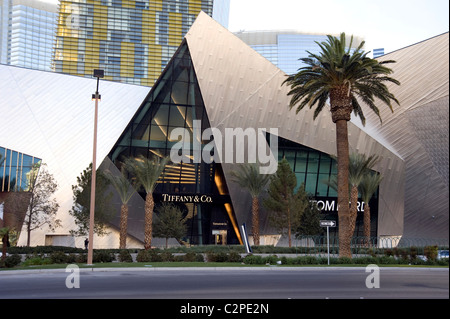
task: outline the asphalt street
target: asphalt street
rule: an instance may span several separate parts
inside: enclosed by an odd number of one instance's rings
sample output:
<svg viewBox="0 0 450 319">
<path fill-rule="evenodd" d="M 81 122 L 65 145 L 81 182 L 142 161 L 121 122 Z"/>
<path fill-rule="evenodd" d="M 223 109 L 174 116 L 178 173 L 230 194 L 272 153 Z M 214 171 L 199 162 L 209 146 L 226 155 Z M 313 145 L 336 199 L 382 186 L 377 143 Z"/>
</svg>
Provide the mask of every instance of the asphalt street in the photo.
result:
<svg viewBox="0 0 450 319">
<path fill-rule="evenodd" d="M 0 271 L 0 299 L 73 299 L 113 299 L 117 298 L 174 299 L 384 299 L 449 299 L 449 268 L 379 268 L 379 273 L 367 271 L 365 267 L 285 268 L 280 267 L 252 268 L 149 268 L 102 269 L 98 268 L 67 270 Z"/>
</svg>

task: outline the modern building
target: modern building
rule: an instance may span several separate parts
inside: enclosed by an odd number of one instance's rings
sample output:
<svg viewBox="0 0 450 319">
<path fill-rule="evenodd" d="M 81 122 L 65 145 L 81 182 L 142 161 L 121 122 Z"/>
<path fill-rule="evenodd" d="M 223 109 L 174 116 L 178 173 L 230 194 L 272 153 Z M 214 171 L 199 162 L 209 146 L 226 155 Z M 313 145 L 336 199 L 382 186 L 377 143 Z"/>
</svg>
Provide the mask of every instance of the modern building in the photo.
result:
<svg viewBox="0 0 450 319">
<path fill-rule="evenodd" d="M 182 208 L 189 227 L 188 234 L 182 241 L 194 244 L 238 244 L 242 243 L 241 224 L 251 225 L 251 199 L 249 194 L 232 181 L 231 173 L 237 166 L 239 150 L 247 151 L 246 156 L 250 158 L 253 149 L 265 166 L 270 168 L 273 158 L 287 157 L 300 183 L 305 182 L 307 190 L 315 197 L 327 218 L 337 220 L 335 193 L 320 181 L 336 173 L 331 157 L 336 154 L 335 127 L 328 112 L 322 112 L 314 121 L 313 110 L 305 109 L 297 114 L 289 109 L 288 87 L 281 85 L 286 77 L 285 73 L 203 12 L 201 12 L 152 88 L 100 80 L 100 103 L 98 149 L 98 169 L 119 173 L 122 158 L 132 156 L 164 156 L 175 150 L 182 162 L 171 163 L 167 168 L 167 175 L 160 180 L 154 194 L 156 203 L 171 202 Z M 389 87 L 401 103 L 392 113 L 380 105 L 382 124 L 365 109 L 367 121 L 365 128 L 356 117 L 348 123 L 350 150 L 367 155 L 377 155 L 381 158 L 373 169 L 384 176 L 374 203 L 372 234 L 379 237 L 392 236 L 399 238 L 448 238 L 448 32 L 381 57 L 398 61 L 393 65 L 394 75 L 403 84 Z M 2 65 L 0 69 L 1 81 L 0 111 L 6 127 L 0 137 L 0 145 L 21 150 L 43 159 L 61 187 L 55 195 L 61 207 L 57 215 L 64 225 L 54 233 L 44 230 L 32 232 L 32 244 L 39 245 L 54 243 L 82 247 L 84 238 L 73 238 L 69 232 L 76 226 L 68 212 L 73 204 L 71 186 L 76 184 L 76 178 L 92 161 L 93 102 L 89 99 L 95 87 L 95 79 L 38 71 Z M 128 226 L 128 247 L 143 247 L 144 193 L 138 190 L 131 199 Z M 119 200 L 114 198 L 117 215 L 111 222 L 110 235 L 94 238 L 94 247 L 118 247 Z M 260 222 L 262 243 L 283 245 L 285 241 L 268 222 L 268 211 L 262 209 Z M 230 133 L 244 138 L 232 140 L 232 153 L 227 148 L 227 137 Z M 163 246 L 166 240 L 154 238 L 152 244 Z M 22 122 L 20 136 L 16 133 L 18 121 Z M 255 151 L 257 146 L 266 151 Z M 171 245 L 180 244 L 173 239 Z"/>
<path fill-rule="evenodd" d="M 57 5 L 41 0 L 0 0 L 0 63 L 24 67 L 33 69 L 50 71 L 52 64 L 52 55 L 55 42 L 57 15 Z"/>
<path fill-rule="evenodd" d="M 318 53 L 320 49 L 315 42 L 323 42 L 327 40 L 327 35 L 318 33 L 307 33 L 298 31 L 284 30 L 272 30 L 270 31 L 246 31 L 236 32 L 235 35 L 278 67 L 287 74 L 295 74 L 302 65 L 302 62 L 298 59 L 308 57 L 308 51 L 312 53 Z M 355 50 L 363 39 L 354 35 L 352 46 Z M 350 35 L 347 40 L 350 44 Z M 338 34 L 331 34 L 337 37 Z"/>
<path fill-rule="evenodd" d="M 379 49 L 374 49 L 373 52 L 373 58 L 376 58 L 380 56 L 384 55 L 384 48 L 377 48 Z"/>
<path fill-rule="evenodd" d="M 28 207 L 27 202 L 30 198 L 28 191 L 31 183 L 34 182 L 35 174 L 30 174 L 33 168 L 39 169 L 41 159 L 13 150 L 0 146 L 0 228 L 5 227 L 9 227 L 13 233 L 21 231 L 25 215 Z"/>
<path fill-rule="evenodd" d="M 160 0 L 156 1 L 144 0 L 140 1 L 124 0 L 61 0 L 57 28 L 56 43 L 54 59 L 55 72 L 90 77 L 93 69 L 103 69 L 105 73 L 105 78 L 110 80 L 147 86 L 152 86 L 170 59 L 200 11 L 204 11 L 210 16 L 217 15 L 224 25 L 228 25 L 229 0 Z"/>
</svg>

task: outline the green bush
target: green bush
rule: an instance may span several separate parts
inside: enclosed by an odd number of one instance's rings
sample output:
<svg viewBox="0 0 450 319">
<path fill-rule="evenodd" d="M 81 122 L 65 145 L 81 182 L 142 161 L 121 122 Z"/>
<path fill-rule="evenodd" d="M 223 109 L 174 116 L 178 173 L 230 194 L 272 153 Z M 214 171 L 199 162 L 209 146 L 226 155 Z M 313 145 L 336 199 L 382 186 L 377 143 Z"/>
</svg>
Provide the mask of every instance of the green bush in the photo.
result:
<svg viewBox="0 0 450 319">
<path fill-rule="evenodd" d="M 435 245 L 436 246 L 426 246 L 424 249 L 424 253 L 427 259 L 427 260 L 431 260 L 433 261 L 437 259 L 438 249 L 439 248 Z"/>
<path fill-rule="evenodd" d="M 397 263 L 397 259 L 393 256 L 382 256 L 377 259 L 377 263 L 382 264 L 395 264 Z"/>
<path fill-rule="evenodd" d="M 119 252 L 118 259 L 121 262 L 133 262 L 133 260 L 130 252 L 129 251 L 124 249 Z"/>
<path fill-rule="evenodd" d="M 242 262 L 242 258 L 240 254 L 241 253 L 239 253 L 235 251 L 230 251 L 232 252 L 228 253 L 228 259 L 227 257 L 228 262 Z"/>
<path fill-rule="evenodd" d="M 155 253 L 156 256 L 155 257 L 159 260 L 151 260 L 155 262 L 158 261 L 167 262 L 171 262 L 175 261 L 174 255 L 170 252 L 164 251 L 163 253 L 157 254 Z M 158 254 L 159 255 L 159 259 L 158 256 Z M 153 257 L 152 259 L 154 259 Z"/>
<path fill-rule="evenodd" d="M 150 255 L 148 251 L 146 250 L 140 250 L 137 255 L 136 257 L 136 261 L 139 262 L 150 262 Z"/>
<path fill-rule="evenodd" d="M 196 253 L 191 251 L 189 252 L 188 252 L 184 255 L 180 257 L 182 257 L 182 261 L 187 262 L 204 262 L 204 259 L 203 254 L 199 253 Z"/>
<path fill-rule="evenodd" d="M 75 262 L 78 263 L 87 263 L 87 254 L 85 253 L 79 253 L 81 254 L 77 254 L 76 257 Z"/>
<path fill-rule="evenodd" d="M 14 255 L 7 256 L 4 260 L 0 260 L 0 268 L 12 268 L 20 264 L 21 262 L 21 256 L 17 254 L 12 254 Z"/>
<path fill-rule="evenodd" d="M 93 255 L 93 261 L 94 263 L 98 263 L 111 262 L 115 260 L 115 256 L 111 253 L 106 251 L 100 250 L 94 250 Z"/>
<path fill-rule="evenodd" d="M 66 254 L 62 251 L 54 251 L 56 252 L 52 252 L 49 257 L 50 259 L 51 264 L 63 264 L 68 262 L 68 258 Z"/>
<path fill-rule="evenodd" d="M 222 251 L 218 252 L 208 251 L 206 254 L 208 263 L 209 262 L 226 262 L 228 261 L 228 257 L 227 253 Z"/>
<path fill-rule="evenodd" d="M 265 260 L 260 256 L 258 255 L 252 255 L 250 254 L 243 258 L 243 262 L 246 264 L 262 265 L 265 264 Z"/>
<path fill-rule="evenodd" d="M 265 263 L 265 264 L 269 264 L 272 265 L 276 264 L 279 259 L 278 258 L 276 255 L 270 255 L 272 256 L 267 256 L 263 258 Z"/>
<path fill-rule="evenodd" d="M 51 262 L 50 258 L 44 258 L 37 256 L 33 257 L 32 257 L 25 259 L 25 260 L 22 264 L 23 266 L 40 265 L 44 265 L 51 264 Z"/>
</svg>

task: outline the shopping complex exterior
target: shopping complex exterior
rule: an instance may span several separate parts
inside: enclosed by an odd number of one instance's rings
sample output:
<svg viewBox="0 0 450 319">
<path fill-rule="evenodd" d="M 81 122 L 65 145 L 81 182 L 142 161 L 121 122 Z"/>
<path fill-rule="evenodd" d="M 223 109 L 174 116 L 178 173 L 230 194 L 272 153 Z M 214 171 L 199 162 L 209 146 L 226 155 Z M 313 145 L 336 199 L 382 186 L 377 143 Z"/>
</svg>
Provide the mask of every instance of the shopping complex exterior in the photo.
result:
<svg viewBox="0 0 450 319">
<path fill-rule="evenodd" d="M 305 109 L 297 114 L 289 109 L 288 87 L 283 84 L 286 74 L 206 14 L 201 12 L 152 88 L 104 80 L 100 80 L 100 92 L 97 159 L 98 169 L 120 174 L 121 161 L 126 157 L 147 156 L 169 156 L 171 150 L 179 148 L 183 161 L 169 164 L 154 193 L 156 203 L 171 202 L 180 207 L 188 221 L 188 233 L 184 241 L 191 244 L 242 244 L 241 224 L 251 225 L 251 195 L 232 181 L 231 172 L 237 168 L 237 157 L 224 152 L 227 137 L 230 133 L 246 138 L 233 140 L 236 153 L 243 149 L 249 155 L 253 150 L 267 169 L 275 159 L 286 157 L 296 175 L 298 184 L 305 183 L 306 189 L 318 203 L 324 218 L 337 220 L 336 192 L 322 181 L 337 173 L 333 158 L 336 153 L 336 132 L 329 113 L 324 111 L 313 121 L 313 110 Z M 448 176 L 449 109 L 448 90 L 448 32 L 377 58 L 397 61 L 392 68 L 401 85 L 388 87 L 401 103 L 392 112 L 380 105 L 382 123 L 369 109 L 365 110 L 366 125 L 362 126 L 358 117 L 349 122 L 349 143 L 352 152 L 379 156 L 379 160 L 373 169 L 384 177 L 371 203 L 371 235 L 375 237 L 418 238 L 448 238 L 449 195 Z M 0 151 L 5 152 L 0 174 L 4 185 L 15 162 L 8 155 L 8 150 L 24 153 L 45 163 L 59 185 L 55 196 L 59 204 L 58 218 L 62 220 L 62 226 L 51 233 L 45 227 L 31 233 L 31 245 L 58 245 L 82 247 L 85 238 L 74 237 L 69 233 L 77 227 L 69 212 L 73 204 L 72 185 L 76 185 L 76 179 L 92 160 L 93 104 L 90 98 L 95 89 L 95 79 L 0 65 L 0 106 L 2 117 L 2 132 L 0 136 Z M 143 247 L 144 193 L 135 192 L 129 203 L 128 247 Z M 94 238 L 94 248 L 119 247 L 118 233 L 120 201 L 117 196 L 112 199 L 117 212 L 110 225 L 108 235 Z M 261 244 L 283 245 L 287 242 L 268 222 L 268 211 L 261 207 Z M 203 151 L 212 146 L 222 157 L 208 158 Z M 362 235 L 362 220 L 357 219 L 356 235 Z M 24 245 L 26 231 L 22 231 L 18 245 Z M 166 242 L 155 237 L 153 244 L 157 246 Z M 180 244 L 174 238 L 170 244 Z M 265 151 L 258 153 L 258 146 Z"/>
</svg>

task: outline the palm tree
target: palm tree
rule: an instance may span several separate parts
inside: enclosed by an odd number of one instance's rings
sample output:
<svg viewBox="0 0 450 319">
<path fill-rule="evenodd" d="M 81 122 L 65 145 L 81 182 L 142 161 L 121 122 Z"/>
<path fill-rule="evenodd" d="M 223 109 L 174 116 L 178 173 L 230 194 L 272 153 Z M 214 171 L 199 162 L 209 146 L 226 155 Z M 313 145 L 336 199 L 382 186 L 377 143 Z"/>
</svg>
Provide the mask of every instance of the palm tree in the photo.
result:
<svg viewBox="0 0 450 319">
<path fill-rule="evenodd" d="M 399 103 L 383 82 L 390 82 L 399 85 L 398 81 L 388 76 L 393 71 L 384 65 L 396 62 L 389 60 L 380 62 L 367 56 L 368 52 L 365 53 L 362 49 L 364 41 L 351 53 L 353 35 L 347 49 L 345 33 L 341 33 L 340 38 L 329 36 L 327 42 L 318 43 L 322 53 L 316 54 L 309 53 L 309 57 L 300 59 L 306 66 L 299 69 L 298 73 L 289 76 L 283 83 L 291 86 L 288 95 L 292 95 L 289 106 L 291 109 L 298 104 L 296 109 L 297 113 L 306 106 L 312 107 L 317 105 L 314 111 L 314 119 L 320 114 L 329 99 L 331 117 L 336 126 L 336 137 L 338 166 L 339 245 L 340 256 L 351 257 L 350 240 L 345 236 L 349 231 L 349 203 L 348 172 L 349 150 L 347 122 L 350 120 L 352 111 L 357 115 L 365 126 L 365 118 L 360 104 L 360 100 L 377 114 L 381 121 L 379 110 L 375 103 L 375 98 L 379 99 L 393 111 L 391 101 Z"/>
<path fill-rule="evenodd" d="M 369 243 L 370 237 L 370 209 L 369 202 L 373 195 L 377 190 L 380 183 L 381 183 L 382 177 L 379 173 L 369 173 L 365 174 L 360 184 L 359 188 L 362 198 L 365 204 L 364 207 L 364 236 L 367 243 Z"/>
<path fill-rule="evenodd" d="M 151 248 L 153 215 L 154 205 L 153 192 L 156 186 L 156 184 L 169 160 L 169 157 L 163 158 L 155 157 L 151 159 L 150 159 L 142 155 L 136 158 L 127 158 L 124 162 L 127 170 L 135 176 L 137 187 L 142 186 L 146 192 L 144 226 L 144 248 L 147 250 Z"/>
<path fill-rule="evenodd" d="M 109 171 L 105 171 L 105 175 L 117 192 L 120 198 L 122 203 L 121 207 L 120 220 L 120 230 L 119 245 L 119 249 L 126 249 L 127 232 L 128 210 L 128 203 L 134 193 L 134 189 L 130 187 L 130 181 L 124 176 L 123 172 L 118 175 L 114 175 Z"/>
<path fill-rule="evenodd" d="M 350 226 L 349 231 L 347 235 L 350 236 L 349 240 L 351 241 L 355 228 L 357 215 L 358 192 L 358 188 L 364 178 L 377 161 L 379 157 L 373 155 L 366 158 L 365 154 L 351 153 L 349 156 L 349 176 L 350 198 L 350 215 L 349 220 Z"/>
<path fill-rule="evenodd" d="M 233 181 L 243 188 L 247 189 L 249 191 L 252 198 L 252 230 L 254 245 L 260 245 L 259 222 L 259 196 L 265 188 L 271 176 L 267 174 L 259 174 L 259 165 L 249 163 L 240 165 L 239 171 L 232 171 L 231 174 L 233 178 Z"/>
</svg>

